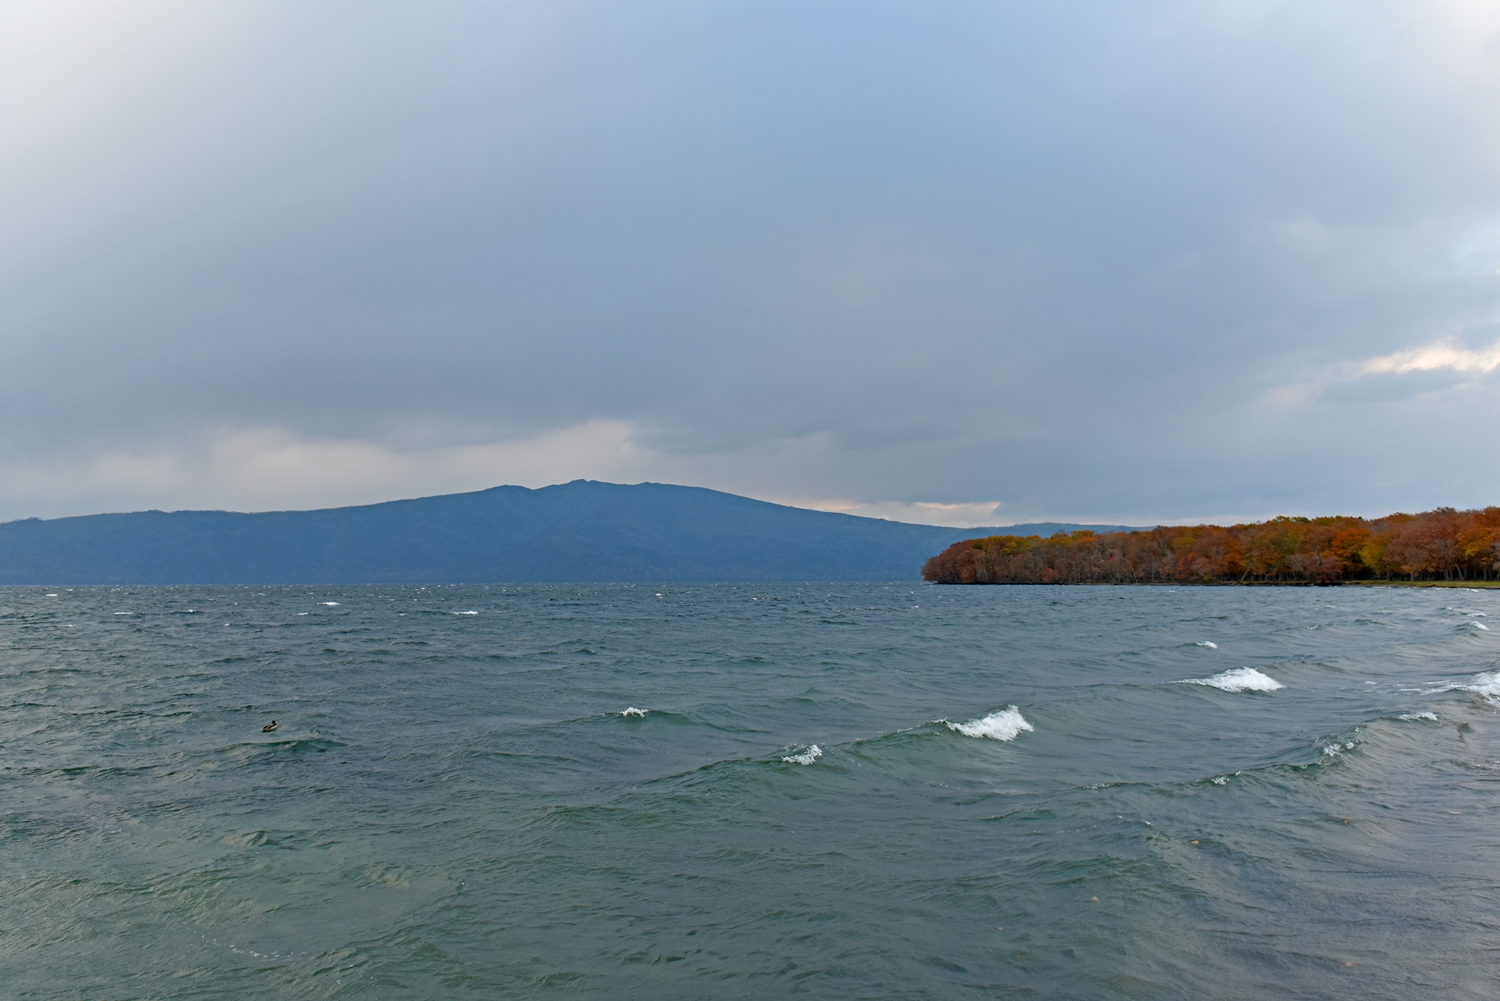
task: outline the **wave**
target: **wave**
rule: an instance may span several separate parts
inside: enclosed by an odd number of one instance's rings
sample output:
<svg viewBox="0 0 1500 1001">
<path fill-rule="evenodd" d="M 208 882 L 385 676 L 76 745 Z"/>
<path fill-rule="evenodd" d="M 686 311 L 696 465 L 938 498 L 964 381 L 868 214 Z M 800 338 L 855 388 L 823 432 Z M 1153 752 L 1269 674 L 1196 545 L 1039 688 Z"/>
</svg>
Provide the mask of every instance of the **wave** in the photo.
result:
<svg viewBox="0 0 1500 1001">
<path fill-rule="evenodd" d="M 1478 673 L 1467 683 L 1453 683 L 1436 688 L 1432 693 L 1451 691 L 1467 691 L 1481 695 L 1492 701 L 1500 702 L 1500 670 Z"/>
<path fill-rule="evenodd" d="M 813 744 L 808 746 L 799 753 L 795 753 L 781 758 L 782 762 L 801 765 L 811 765 L 821 757 L 823 753 L 819 745 Z"/>
<path fill-rule="evenodd" d="M 297 756 L 326 753 L 335 749 L 348 746 L 345 742 L 318 736 L 290 736 L 280 739 L 244 741 L 216 748 L 208 753 L 224 754 L 239 758 L 262 758 L 268 755 L 286 755 Z"/>
<path fill-rule="evenodd" d="M 1229 692 L 1270 692 L 1285 688 L 1283 684 L 1253 668 L 1247 667 L 1240 667 L 1224 671 L 1207 678 L 1197 679 L 1186 679 L 1176 683 L 1201 685 Z"/>
<path fill-rule="evenodd" d="M 1033 725 L 1024 718 L 1016 706 L 1012 705 L 977 719 L 962 723 L 954 723 L 945 719 L 937 721 L 945 724 L 948 728 L 965 736 L 1006 741 L 1013 740 L 1023 732 L 1030 732 L 1034 730 Z"/>
<path fill-rule="evenodd" d="M 624 724 L 638 726 L 644 723 L 654 726 L 701 728 L 728 733 L 743 733 L 764 734 L 764 729 L 734 725 L 659 708 L 646 708 L 630 705 L 623 709 L 594 712 L 588 715 L 548 721 L 538 721 L 535 725 L 542 728 L 605 725 L 618 726 Z"/>
<path fill-rule="evenodd" d="M 458 615 L 477 615 L 478 611 L 470 610 L 468 611 L 455 612 L 451 614 Z"/>
<path fill-rule="evenodd" d="M 1413 721 L 1417 720 L 1438 721 L 1438 716 L 1432 712 L 1418 712 L 1416 713 L 1400 714 L 1396 718 L 1403 721 Z"/>
<path fill-rule="evenodd" d="M 1217 650 L 1218 648 L 1217 644 L 1211 641 L 1197 641 L 1193 645 Z"/>
</svg>

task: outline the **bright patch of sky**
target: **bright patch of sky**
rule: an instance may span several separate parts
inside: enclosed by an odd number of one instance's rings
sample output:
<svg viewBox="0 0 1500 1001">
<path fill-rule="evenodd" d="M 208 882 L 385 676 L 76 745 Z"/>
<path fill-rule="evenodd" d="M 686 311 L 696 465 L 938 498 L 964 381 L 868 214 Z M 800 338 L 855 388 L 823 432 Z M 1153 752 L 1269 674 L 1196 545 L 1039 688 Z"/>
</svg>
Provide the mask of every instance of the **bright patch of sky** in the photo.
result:
<svg viewBox="0 0 1500 1001">
<path fill-rule="evenodd" d="M 297 508 L 578 478 L 689 483 L 832 510 L 950 525 L 1056 520 L 1138 523 L 1294 513 L 1359 513 L 1500 503 L 1500 176 L 1500 8 L 1488 3 L 673 3 L 311 4 L 64 3 L 0 5 L 0 519 L 158 507 Z"/>
</svg>

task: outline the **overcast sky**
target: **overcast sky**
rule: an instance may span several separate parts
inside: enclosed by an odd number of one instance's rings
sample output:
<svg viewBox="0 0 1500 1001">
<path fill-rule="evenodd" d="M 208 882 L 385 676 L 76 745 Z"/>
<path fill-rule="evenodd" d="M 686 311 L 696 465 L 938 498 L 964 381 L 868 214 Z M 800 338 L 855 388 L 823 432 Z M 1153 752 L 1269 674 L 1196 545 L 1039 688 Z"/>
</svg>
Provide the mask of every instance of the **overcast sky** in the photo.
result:
<svg viewBox="0 0 1500 1001">
<path fill-rule="evenodd" d="M 1500 504 L 1500 4 L 1423 2 L 777 3 L 76 3 L 0 3 L 0 519 L 150 508 L 294 509 L 578 478 L 687 483 L 809 506 L 958 526 L 1049 519 L 1145 523 Z"/>
</svg>

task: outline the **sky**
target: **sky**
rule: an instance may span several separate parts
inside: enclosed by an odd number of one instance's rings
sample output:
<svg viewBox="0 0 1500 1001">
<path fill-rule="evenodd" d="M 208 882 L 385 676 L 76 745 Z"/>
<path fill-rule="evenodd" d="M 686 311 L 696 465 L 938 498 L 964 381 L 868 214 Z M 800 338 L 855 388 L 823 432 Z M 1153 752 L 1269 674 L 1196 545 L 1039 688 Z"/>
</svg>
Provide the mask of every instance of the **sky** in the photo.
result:
<svg viewBox="0 0 1500 1001">
<path fill-rule="evenodd" d="M 1500 504 L 1500 4 L 1467 2 L 817 2 L 168 3 L 0 2 L 0 520 L 154 508 L 300 509 L 577 478 L 684 483 L 822 509 L 959 527 L 1047 520 L 1147 524 Z"/>
</svg>

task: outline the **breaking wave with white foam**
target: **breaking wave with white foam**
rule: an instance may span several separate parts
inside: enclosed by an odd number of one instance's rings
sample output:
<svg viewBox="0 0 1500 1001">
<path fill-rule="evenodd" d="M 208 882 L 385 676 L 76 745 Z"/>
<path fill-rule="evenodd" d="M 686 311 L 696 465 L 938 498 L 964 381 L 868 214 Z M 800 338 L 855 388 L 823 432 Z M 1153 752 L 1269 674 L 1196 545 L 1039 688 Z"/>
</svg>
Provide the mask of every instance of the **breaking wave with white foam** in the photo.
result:
<svg viewBox="0 0 1500 1001">
<path fill-rule="evenodd" d="M 1013 705 L 975 720 L 959 723 L 941 720 L 949 728 L 965 736 L 1006 741 L 1013 740 L 1023 732 L 1034 731 L 1033 725 L 1024 718 L 1017 707 Z"/>
<path fill-rule="evenodd" d="M 1467 691 L 1481 695 L 1494 702 L 1500 702 L 1500 669 L 1475 675 L 1468 683 L 1455 683 L 1442 686 L 1433 692 L 1458 691 Z"/>
<path fill-rule="evenodd" d="M 1217 644 L 1211 641 L 1197 641 L 1194 645 L 1211 649 L 1218 649 Z"/>
<path fill-rule="evenodd" d="M 1186 679 L 1177 683 L 1202 685 L 1228 692 L 1270 692 L 1285 688 L 1283 684 L 1253 668 L 1247 667 L 1240 667 L 1224 671 L 1207 678 L 1197 679 Z"/>
<path fill-rule="evenodd" d="M 642 718 L 647 714 L 647 710 L 640 709 L 632 706 L 625 709 L 619 713 L 622 717 L 631 718 Z"/>
<path fill-rule="evenodd" d="M 811 765 L 821 757 L 823 753 L 818 745 L 812 744 L 800 753 L 791 754 L 780 759 L 785 763 L 804 765 Z"/>
<path fill-rule="evenodd" d="M 1397 717 L 1399 720 L 1406 721 L 1424 720 L 1429 721 L 1438 721 L 1437 715 L 1432 712 L 1418 712 L 1416 713 L 1402 714 Z"/>
</svg>

